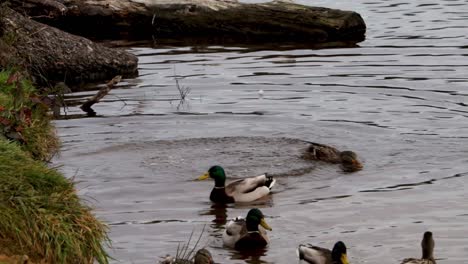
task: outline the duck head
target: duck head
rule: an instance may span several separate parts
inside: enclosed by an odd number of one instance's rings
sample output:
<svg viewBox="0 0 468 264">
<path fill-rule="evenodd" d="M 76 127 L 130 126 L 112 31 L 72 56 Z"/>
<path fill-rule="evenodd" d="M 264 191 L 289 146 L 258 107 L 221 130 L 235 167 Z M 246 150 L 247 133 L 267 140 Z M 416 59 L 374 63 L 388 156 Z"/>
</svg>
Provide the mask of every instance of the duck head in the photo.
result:
<svg viewBox="0 0 468 264">
<path fill-rule="evenodd" d="M 224 187 L 225 185 L 226 177 L 224 169 L 220 166 L 216 165 L 217 166 L 212 166 L 207 172 L 199 177 L 198 178 L 197 180 L 204 180 L 210 178 L 214 179 L 216 188 L 217 187 Z"/>
<path fill-rule="evenodd" d="M 336 242 L 332 250 L 332 260 L 335 262 L 333 263 L 344 264 L 349 264 L 347 257 L 347 250 L 345 244 L 341 241 L 337 241 L 339 242 Z"/>
<path fill-rule="evenodd" d="M 435 243 L 434 241 L 432 232 L 428 231 L 424 233 L 423 238 L 421 242 L 422 252 L 422 258 L 425 259 L 429 259 L 433 260 L 434 259 L 433 254 Z"/>
<path fill-rule="evenodd" d="M 214 264 L 213 258 L 212 257 L 209 251 L 205 249 L 201 249 L 199 250 L 198 250 L 194 258 L 194 264 Z"/>
<path fill-rule="evenodd" d="M 340 157 L 342 164 L 343 170 L 347 172 L 353 172 L 361 170 L 363 167 L 361 163 L 358 159 L 356 153 L 352 151 L 344 151 L 340 153 Z"/>
<path fill-rule="evenodd" d="M 258 227 L 259 225 L 266 229 L 267 230 L 272 231 L 272 229 L 266 222 L 263 214 L 259 209 L 255 208 L 249 211 L 246 218 L 246 222 L 247 230 L 250 231 L 258 231 Z"/>
</svg>

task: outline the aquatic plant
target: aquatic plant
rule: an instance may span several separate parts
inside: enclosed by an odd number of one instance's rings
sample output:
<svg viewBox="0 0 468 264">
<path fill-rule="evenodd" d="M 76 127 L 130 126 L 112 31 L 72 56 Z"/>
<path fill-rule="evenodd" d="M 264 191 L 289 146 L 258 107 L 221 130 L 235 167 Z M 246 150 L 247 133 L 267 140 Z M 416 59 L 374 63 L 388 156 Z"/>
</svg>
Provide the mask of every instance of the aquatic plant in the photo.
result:
<svg viewBox="0 0 468 264">
<path fill-rule="evenodd" d="M 13 255 L 28 255 L 33 261 L 44 260 L 48 263 L 91 263 L 95 260 L 101 263 L 108 263 L 108 256 L 102 243 L 109 241 L 106 234 L 107 227 L 94 217 L 89 206 L 82 204 L 74 188 L 74 184 L 54 169 L 49 168 L 39 161 L 34 160 L 19 147 L 18 143 L 4 139 L 0 139 L 0 254 Z"/>
<path fill-rule="evenodd" d="M 175 257 L 168 255 L 159 263 L 164 264 L 192 264 L 196 255 L 196 250 L 205 231 L 205 226 L 204 226 L 198 238 L 195 243 L 191 248 L 190 244 L 190 242 L 191 244 L 194 233 L 194 229 L 192 231 L 187 242 L 185 243 L 179 243 L 176 250 L 176 254 Z"/>
<path fill-rule="evenodd" d="M 179 76 L 177 76 L 175 69 L 174 67 L 174 76 L 176 87 L 179 93 L 179 101 L 177 107 L 176 107 L 178 112 L 179 111 L 181 106 L 182 108 L 186 103 L 186 99 L 187 95 L 191 92 L 191 88 L 186 86 L 181 86 L 179 82 Z"/>
</svg>

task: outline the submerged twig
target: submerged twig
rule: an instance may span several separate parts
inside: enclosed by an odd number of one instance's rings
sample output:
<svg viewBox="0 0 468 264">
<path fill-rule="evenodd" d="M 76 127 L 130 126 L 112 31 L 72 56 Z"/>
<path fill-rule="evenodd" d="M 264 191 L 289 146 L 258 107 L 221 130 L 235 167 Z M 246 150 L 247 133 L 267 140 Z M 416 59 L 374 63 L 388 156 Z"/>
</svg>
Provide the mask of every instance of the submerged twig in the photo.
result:
<svg viewBox="0 0 468 264">
<path fill-rule="evenodd" d="M 118 75 L 108 82 L 105 87 L 101 88 L 95 95 L 84 103 L 83 104 L 80 108 L 90 116 L 95 116 L 96 112 L 91 108 L 91 106 L 98 102 L 109 93 L 112 88 L 121 80 L 122 76 Z"/>
<path fill-rule="evenodd" d="M 179 110 L 181 106 L 185 105 L 186 96 L 190 93 L 191 89 L 190 87 L 180 86 L 178 78 L 174 71 L 175 80 L 176 84 L 176 88 L 178 89 L 179 95 L 180 97 L 179 102 L 176 108 Z"/>
</svg>

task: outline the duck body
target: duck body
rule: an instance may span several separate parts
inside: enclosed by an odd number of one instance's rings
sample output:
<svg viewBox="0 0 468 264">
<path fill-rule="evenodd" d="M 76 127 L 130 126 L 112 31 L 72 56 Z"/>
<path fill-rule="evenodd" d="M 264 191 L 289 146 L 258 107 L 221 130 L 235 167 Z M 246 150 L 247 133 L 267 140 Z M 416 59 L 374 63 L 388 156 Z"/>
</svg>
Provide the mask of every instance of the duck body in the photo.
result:
<svg viewBox="0 0 468 264">
<path fill-rule="evenodd" d="M 226 176 L 223 168 L 219 166 L 214 166 L 210 168 L 208 172 L 198 178 L 198 180 L 202 180 L 212 178 L 215 180 L 215 185 L 210 194 L 210 200 L 215 203 L 219 203 L 223 204 L 236 202 L 245 203 L 254 201 L 266 196 L 269 194 L 276 181 L 273 177 L 270 177 L 265 174 L 254 177 L 250 177 L 232 182 L 226 185 Z"/>
<path fill-rule="evenodd" d="M 343 242 L 339 241 L 334 245 L 333 250 L 332 250 L 308 244 L 309 245 L 299 245 L 297 252 L 299 259 L 304 261 L 310 264 L 349 264 L 346 253 L 346 247 Z"/>
<path fill-rule="evenodd" d="M 363 167 L 362 163 L 359 161 L 356 153 L 352 151 L 340 151 L 337 149 L 326 145 L 315 143 L 310 142 L 309 146 L 303 155 L 304 159 L 316 160 L 320 160 L 326 162 L 336 164 L 341 164 L 342 171 L 349 172 L 353 172 L 361 170 Z"/>
<path fill-rule="evenodd" d="M 423 238 L 421 242 L 422 253 L 422 257 L 421 259 L 413 258 L 409 258 L 405 259 L 400 263 L 403 264 L 436 264 L 436 262 L 433 255 L 433 252 L 435 244 L 432 232 L 428 231 L 424 233 Z"/>
<path fill-rule="evenodd" d="M 435 262 L 431 260 L 418 259 L 412 258 L 408 258 L 403 260 L 402 264 L 435 264 Z"/>
<path fill-rule="evenodd" d="M 251 209 L 245 219 L 240 217 L 238 217 L 230 221 L 226 226 L 226 228 L 222 235 L 223 243 L 225 246 L 239 250 L 251 250 L 264 248 L 268 245 L 269 241 L 266 230 L 272 230 L 265 221 L 263 214 L 259 209 Z"/>
<path fill-rule="evenodd" d="M 194 258 L 194 264 L 213 264 L 215 263 L 210 252 L 208 250 L 203 248 L 203 249 L 198 250 Z"/>
<path fill-rule="evenodd" d="M 213 264 L 215 263 L 209 251 L 203 248 L 203 249 L 198 250 L 192 260 L 181 258 L 177 258 L 169 256 L 165 257 L 166 258 L 162 261 L 158 263 L 163 264 Z"/>
</svg>

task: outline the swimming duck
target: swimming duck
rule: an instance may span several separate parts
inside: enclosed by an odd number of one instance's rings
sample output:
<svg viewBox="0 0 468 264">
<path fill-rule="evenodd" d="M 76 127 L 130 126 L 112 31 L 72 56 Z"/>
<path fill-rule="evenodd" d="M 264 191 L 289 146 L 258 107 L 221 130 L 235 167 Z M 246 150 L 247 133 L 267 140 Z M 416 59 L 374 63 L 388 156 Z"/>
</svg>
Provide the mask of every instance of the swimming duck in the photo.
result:
<svg viewBox="0 0 468 264">
<path fill-rule="evenodd" d="M 361 170 L 363 167 L 361 163 L 358 159 L 356 153 L 352 151 L 340 151 L 333 147 L 316 143 L 311 143 L 307 149 L 303 156 L 306 159 L 320 160 L 325 162 L 336 163 L 341 163 L 341 166 L 344 172 L 353 172 Z"/>
<path fill-rule="evenodd" d="M 265 221 L 263 213 L 259 209 L 255 208 L 248 211 L 247 218 L 238 217 L 230 221 L 226 226 L 226 228 L 222 236 L 223 242 L 225 246 L 233 248 L 240 250 L 248 250 L 264 248 L 269 243 L 269 239 L 265 230 L 273 231 L 272 229 Z"/>
<path fill-rule="evenodd" d="M 421 259 L 411 258 L 404 259 L 401 264 L 436 264 L 436 262 L 433 255 L 433 252 L 435 244 L 433 238 L 432 232 L 428 231 L 424 233 L 423 238 L 421 242 L 422 252 L 422 257 Z"/>
<path fill-rule="evenodd" d="M 308 263 L 315 264 L 349 264 L 347 257 L 347 252 L 345 244 L 341 241 L 337 241 L 332 250 L 327 249 L 316 246 L 310 245 L 299 245 L 297 251 L 300 260 L 304 260 Z"/>
<path fill-rule="evenodd" d="M 185 259 L 176 258 L 169 256 L 165 257 L 165 259 L 159 263 L 162 264 L 214 264 L 213 258 L 212 257 L 209 251 L 203 248 L 203 249 L 198 250 L 194 257 L 193 261 Z"/>
<path fill-rule="evenodd" d="M 268 177 L 266 174 L 254 177 L 251 177 L 235 181 L 225 186 L 226 176 L 224 170 L 221 166 L 213 166 L 204 174 L 197 179 L 200 180 L 204 180 L 209 178 L 213 178 L 215 182 L 215 185 L 210 195 L 210 199 L 212 202 L 219 203 L 251 202 L 269 194 L 276 181 L 273 177 Z"/>
<path fill-rule="evenodd" d="M 198 250 L 194 258 L 194 264 L 214 264 L 213 258 L 212 257 L 209 251 L 205 249 L 201 249 L 199 250 Z"/>
</svg>

